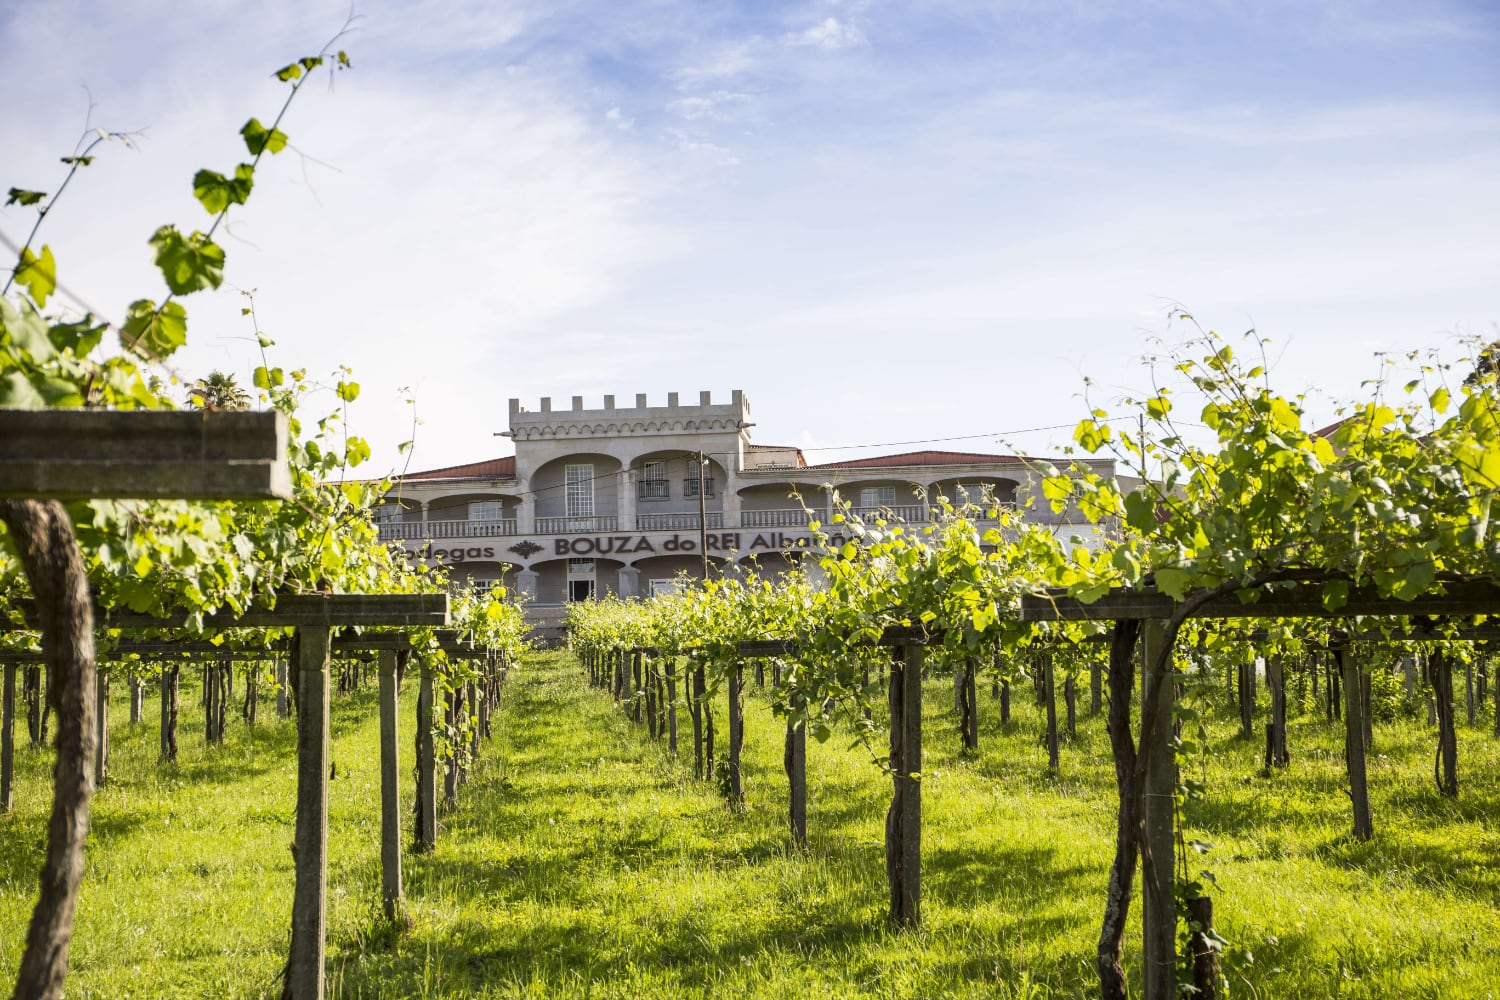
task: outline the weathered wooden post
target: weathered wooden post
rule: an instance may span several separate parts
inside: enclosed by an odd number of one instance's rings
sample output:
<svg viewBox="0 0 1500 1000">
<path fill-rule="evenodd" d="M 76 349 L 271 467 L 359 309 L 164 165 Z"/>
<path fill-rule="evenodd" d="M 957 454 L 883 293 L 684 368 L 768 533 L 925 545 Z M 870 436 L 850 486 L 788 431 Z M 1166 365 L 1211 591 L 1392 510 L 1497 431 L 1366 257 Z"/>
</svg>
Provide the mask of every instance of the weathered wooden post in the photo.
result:
<svg viewBox="0 0 1500 1000">
<path fill-rule="evenodd" d="M 1098 658 L 1094 657 L 1090 663 L 1090 716 L 1097 716 L 1102 709 L 1102 666 Z"/>
<path fill-rule="evenodd" d="M 436 774 L 435 745 L 433 736 L 434 720 L 434 690 L 432 669 L 426 656 L 419 659 L 419 687 L 416 728 L 416 762 L 417 766 L 414 832 L 414 849 L 418 854 L 430 851 L 436 847 Z"/>
<path fill-rule="evenodd" d="M 1285 768 L 1289 762 L 1286 726 L 1286 694 L 1283 658 L 1278 654 L 1267 659 L 1267 685 L 1271 698 L 1271 718 L 1267 725 L 1266 768 Z"/>
<path fill-rule="evenodd" d="M 893 799 L 886 819 L 886 849 L 888 880 L 890 887 L 890 919 L 897 927 L 916 927 L 920 922 L 921 871 L 920 865 L 921 821 L 920 779 L 921 769 L 921 678 L 924 649 L 913 641 L 895 646 L 891 663 L 888 695 L 891 713 L 890 760 L 893 782 Z"/>
<path fill-rule="evenodd" d="M 650 738 L 655 739 L 658 735 L 657 723 L 658 715 L 658 710 L 656 686 L 654 676 L 654 659 L 645 661 L 644 669 L 645 689 L 645 711 L 648 734 Z M 644 659 L 644 653 L 639 654 Z"/>
<path fill-rule="evenodd" d="M 392 650 L 381 650 L 379 654 L 381 816 L 381 845 L 383 904 L 386 920 L 405 920 L 400 834 L 398 703 L 396 685 L 396 653 Z"/>
<path fill-rule="evenodd" d="M 140 724 L 143 718 L 145 685 L 143 679 L 133 670 L 129 677 L 130 689 L 130 697 L 129 720 L 132 726 Z"/>
<path fill-rule="evenodd" d="M 289 717 L 291 710 L 290 706 L 288 669 L 287 660 L 284 656 L 278 656 L 275 662 L 275 672 L 277 693 L 276 700 L 276 707 L 277 717 L 284 720 Z"/>
<path fill-rule="evenodd" d="M 109 721 L 108 717 L 110 677 L 109 673 L 101 671 L 97 674 L 95 693 L 96 693 L 96 705 L 95 716 L 97 728 L 95 746 L 95 788 L 101 787 L 106 783 L 107 774 L 109 743 Z"/>
<path fill-rule="evenodd" d="M 161 665 L 161 678 L 160 761 L 164 763 L 175 763 L 177 759 L 177 741 L 176 737 L 180 694 L 180 664 L 175 661 Z"/>
<path fill-rule="evenodd" d="M 1368 793 L 1366 763 L 1363 734 L 1361 686 L 1357 662 L 1345 645 L 1339 642 L 1331 647 L 1332 658 L 1340 669 L 1344 699 L 1346 767 L 1349 779 L 1353 813 L 1353 832 L 1356 839 L 1367 840 L 1374 834 Z"/>
<path fill-rule="evenodd" d="M 696 665 L 691 668 L 691 692 L 690 711 L 693 731 L 694 749 L 694 776 L 698 779 L 705 779 L 704 730 L 703 705 L 706 688 L 702 667 Z"/>
<path fill-rule="evenodd" d="M 1141 855 L 1144 1000 L 1176 1000 L 1176 949 L 1174 798 L 1178 775 L 1173 744 L 1173 704 L 1175 687 L 1171 651 L 1165 648 L 1166 636 L 1162 621 L 1147 620 L 1143 629 L 1143 671 L 1146 676 L 1141 715 L 1141 753 L 1144 757 Z"/>
<path fill-rule="evenodd" d="M 794 844 L 800 848 L 806 845 L 807 830 L 806 795 L 806 720 L 796 720 L 795 714 L 805 715 L 805 701 L 798 695 L 792 705 L 794 715 L 789 715 L 786 730 L 783 762 L 789 783 L 789 823 Z"/>
<path fill-rule="evenodd" d="M 1252 735 L 1255 703 L 1255 659 L 1252 654 L 1247 661 L 1240 664 L 1239 709 L 1242 736 L 1248 737 Z"/>
<path fill-rule="evenodd" d="M 744 790 L 741 769 L 741 754 L 743 738 L 743 699 L 742 694 L 743 678 L 743 666 L 737 661 L 728 674 L 728 713 L 729 745 L 727 757 L 728 776 L 726 793 L 731 806 L 740 807 L 744 802 Z"/>
<path fill-rule="evenodd" d="M 631 685 L 630 712 L 632 720 L 638 723 L 642 721 L 643 707 L 642 653 L 638 650 L 631 650 L 629 654 L 630 658 L 630 673 Z"/>
<path fill-rule="evenodd" d="M 295 830 L 295 883 L 291 940 L 283 996 L 292 1000 L 320 1000 L 324 995 L 327 865 L 327 835 L 330 689 L 329 654 L 331 631 L 328 627 L 298 627 L 295 641 L 299 692 L 297 794 Z"/>
<path fill-rule="evenodd" d="M 1041 653 L 1038 658 L 1039 675 L 1046 713 L 1046 740 L 1049 770 L 1056 772 L 1060 767 L 1059 739 L 1056 707 L 1054 662 L 1051 653 Z"/>
<path fill-rule="evenodd" d="M 14 729 L 17 663 L 7 661 L 4 666 L 3 695 L 0 695 L 0 813 L 9 813 L 13 808 L 14 752 Z"/>
<path fill-rule="evenodd" d="M 1435 648 L 1430 655 L 1429 667 L 1438 720 L 1438 754 L 1439 766 L 1436 770 L 1436 784 L 1441 795 L 1448 797 L 1458 797 L 1456 732 L 1452 668 L 1447 655 L 1443 649 Z"/>
<path fill-rule="evenodd" d="M 1219 943 L 1212 940 L 1213 922 L 1213 900 L 1209 897 L 1198 897 L 1187 900 L 1190 930 L 1189 945 L 1193 968 L 1193 1000 L 1217 1000 L 1220 975 L 1219 959 L 1220 951 Z"/>
<path fill-rule="evenodd" d="M 445 728 L 448 738 L 445 742 L 448 752 L 444 762 L 444 809 L 449 810 L 454 808 L 457 802 L 459 755 L 462 745 L 453 738 L 458 720 L 457 715 L 457 691 L 453 684 L 451 674 L 445 674 L 444 718 Z"/>
<path fill-rule="evenodd" d="M 972 659 L 966 658 L 962 667 L 961 710 L 960 725 L 964 750 L 977 751 L 979 747 L 979 734 L 977 700 L 977 663 Z"/>
<path fill-rule="evenodd" d="M 1468 725 L 1472 728 L 1476 722 L 1476 697 L 1475 674 L 1473 659 L 1465 660 L 1464 668 L 1465 672 L 1465 697 L 1466 713 Z"/>
<path fill-rule="evenodd" d="M 678 751 L 677 685 L 676 672 L 677 657 L 673 655 L 666 658 L 667 713 L 669 744 L 669 752 L 675 756 Z"/>
<path fill-rule="evenodd" d="M 476 767 L 480 752 L 481 726 L 479 704 L 479 691 L 477 679 L 471 678 L 466 685 L 467 709 L 466 715 L 470 731 L 469 738 L 468 763 L 464 774 Z"/>
</svg>

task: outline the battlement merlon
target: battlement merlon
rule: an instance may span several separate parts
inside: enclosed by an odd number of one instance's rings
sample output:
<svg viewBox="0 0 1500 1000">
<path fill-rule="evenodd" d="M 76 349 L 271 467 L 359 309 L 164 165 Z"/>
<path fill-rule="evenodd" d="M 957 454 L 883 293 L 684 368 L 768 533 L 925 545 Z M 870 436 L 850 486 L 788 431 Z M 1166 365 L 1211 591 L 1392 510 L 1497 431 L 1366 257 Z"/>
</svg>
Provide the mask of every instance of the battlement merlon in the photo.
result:
<svg viewBox="0 0 1500 1000">
<path fill-rule="evenodd" d="M 541 397 L 539 410 L 526 410 L 517 397 L 509 400 L 509 435 L 515 440 L 563 437 L 575 439 L 594 437 L 653 436 L 689 433 L 736 433 L 749 442 L 750 408 L 743 390 L 735 389 L 728 403 L 713 403 L 711 391 L 701 391 L 696 404 L 683 404 L 676 392 L 668 393 L 666 406 L 651 406 L 646 393 L 636 394 L 634 407 L 617 407 L 614 395 L 604 395 L 601 408 L 585 408 L 583 396 L 572 396 L 570 409 L 553 410 L 551 397 Z"/>
</svg>

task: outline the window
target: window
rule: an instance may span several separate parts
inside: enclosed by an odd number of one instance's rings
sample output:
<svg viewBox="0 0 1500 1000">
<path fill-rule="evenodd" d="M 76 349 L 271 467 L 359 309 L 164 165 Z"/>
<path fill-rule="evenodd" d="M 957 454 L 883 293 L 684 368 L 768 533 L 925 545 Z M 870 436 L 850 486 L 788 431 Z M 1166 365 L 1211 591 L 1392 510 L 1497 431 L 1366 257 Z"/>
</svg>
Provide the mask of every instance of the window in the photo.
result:
<svg viewBox="0 0 1500 1000">
<path fill-rule="evenodd" d="M 473 521 L 479 521 L 498 520 L 504 518 L 503 502 L 496 500 L 488 500 L 486 501 L 473 501 L 468 504 L 468 520 Z"/>
<path fill-rule="evenodd" d="M 683 578 L 671 578 L 669 579 L 650 579 L 649 584 L 649 592 L 652 597 L 677 594 L 683 589 Z"/>
<path fill-rule="evenodd" d="M 572 518 L 594 517 L 594 477 L 593 466 L 589 464 L 580 465 L 567 465 L 565 471 L 565 494 L 566 516 Z"/>
<path fill-rule="evenodd" d="M 638 487 L 638 498 L 642 500 L 663 500 L 669 498 L 669 486 L 666 462 L 661 460 L 654 460 L 643 463 L 642 475 Z"/>
<path fill-rule="evenodd" d="M 375 520 L 377 524 L 386 524 L 401 521 L 404 510 L 400 503 L 386 502 L 374 507 Z"/>
<path fill-rule="evenodd" d="M 895 503 L 895 486 L 880 486 L 878 487 L 861 487 L 859 495 L 859 508 L 871 508 L 892 507 Z"/>
<path fill-rule="evenodd" d="M 700 482 L 696 472 L 684 479 L 684 496 L 692 498 L 698 497 Z M 714 497 L 714 483 L 710 471 L 705 467 L 702 482 L 704 497 Z"/>
</svg>

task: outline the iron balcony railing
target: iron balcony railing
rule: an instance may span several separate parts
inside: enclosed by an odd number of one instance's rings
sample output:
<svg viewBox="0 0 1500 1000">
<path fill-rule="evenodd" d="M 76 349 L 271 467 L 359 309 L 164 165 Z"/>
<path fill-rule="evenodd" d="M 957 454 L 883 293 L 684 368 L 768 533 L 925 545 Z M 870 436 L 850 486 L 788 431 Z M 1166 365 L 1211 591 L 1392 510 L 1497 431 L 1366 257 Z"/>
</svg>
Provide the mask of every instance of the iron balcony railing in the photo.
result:
<svg viewBox="0 0 1500 1000">
<path fill-rule="evenodd" d="M 540 534 L 548 534 L 597 533 L 617 531 L 619 518 L 615 515 L 596 515 L 594 516 L 559 516 L 537 517 L 535 521 L 535 533 Z"/>
<path fill-rule="evenodd" d="M 891 505 L 887 506 L 858 506 L 850 508 L 850 512 L 866 521 L 878 519 L 899 520 L 908 523 L 926 522 L 929 518 L 928 508 L 922 505 Z"/>
<path fill-rule="evenodd" d="M 691 498 L 697 498 L 699 489 L 699 480 L 695 475 L 683 479 L 683 496 Z M 714 483 L 706 474 L 703 480 L 704 497 L 714 497 Z"/>
<path fill-rule="evenodd" d="M 681 531 L 699 529 L 699 515 L 695 513 L 653 513 L 636 515 L 636 531 L 656 531 L 660 530 Z M 706 529 L 722 529 L 724 525 L 722 512 L 707 512 L 706 517 Z"/>
<path fill-rule="evenodd" d="M 519 532 L 516 518 L 495 519 L 416 521 L 391 521 L 378 524 L 380 540 L 385 541 L 488 537 L 515 535 Z"/>
<path fill-rule="evenodd" d="M 638 500 L 662 500 L 669 499 L 670 495 L 669 480 L 642 480 L 638 482 Z"/>
<path fill-rule="evenodd" d="M 798 508 L 789 508 L 785 509 L 755 510 L 741 511 L 741 527 L 748 528 L 765 528 L 806 527 L 813 519 L 824 520 L 821 515 Z"/>
</svg>

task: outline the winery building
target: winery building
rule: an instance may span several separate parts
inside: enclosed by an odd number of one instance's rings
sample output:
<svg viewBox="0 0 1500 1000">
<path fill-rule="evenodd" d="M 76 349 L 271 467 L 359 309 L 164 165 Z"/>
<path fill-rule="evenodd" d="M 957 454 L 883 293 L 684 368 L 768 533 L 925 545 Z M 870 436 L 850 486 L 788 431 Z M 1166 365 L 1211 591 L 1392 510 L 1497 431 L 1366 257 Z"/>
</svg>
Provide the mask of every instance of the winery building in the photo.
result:
<svg viewBox="0 0 1500 1000">
<path fill-rule="evenodd" d="M 747 561 L 772 574 L 799 560 L 811 536 L 809 521 L 828 523 L 836 504 L 846 503 L 862 514 L 883 512 L 913 523 L 928 519 L 930 500 L 944 496 L 956 505 L 1020 505 L 1028 518 L 1089 546 L 1099 537 L 1099 529 L 1073 514 L 1056 515 L 1042 498 L 1033 460 L 1011 455 L 928 450 L 811 465 L 797 447 L 753 444 L 750 405 L 743 392 L 736 389 L 727 401 L 716 402 L 707 391 L 688 404 L 671 392 L 661 406 L 639 393 L 630 407 L 604 395 L 601 408 L 586 408 L 581 395 L 560 409 L 546 396 L 533 411 L 510 399 L 508 431 L 515 455 L 406 475 L 398 480 L 378 512 L 381 538 L 404 547 L 412 558 L 444 562 L 458 581 L 498 582 L 527 595 L 540 618 L 557 617 L 566 603 L 610 592 L 627 598 L 675 586 L 680 575 L 733 573 Z M 1088 461 L 1099 474 L 1114 475 L 1112 460 Z"/>
</svg>

